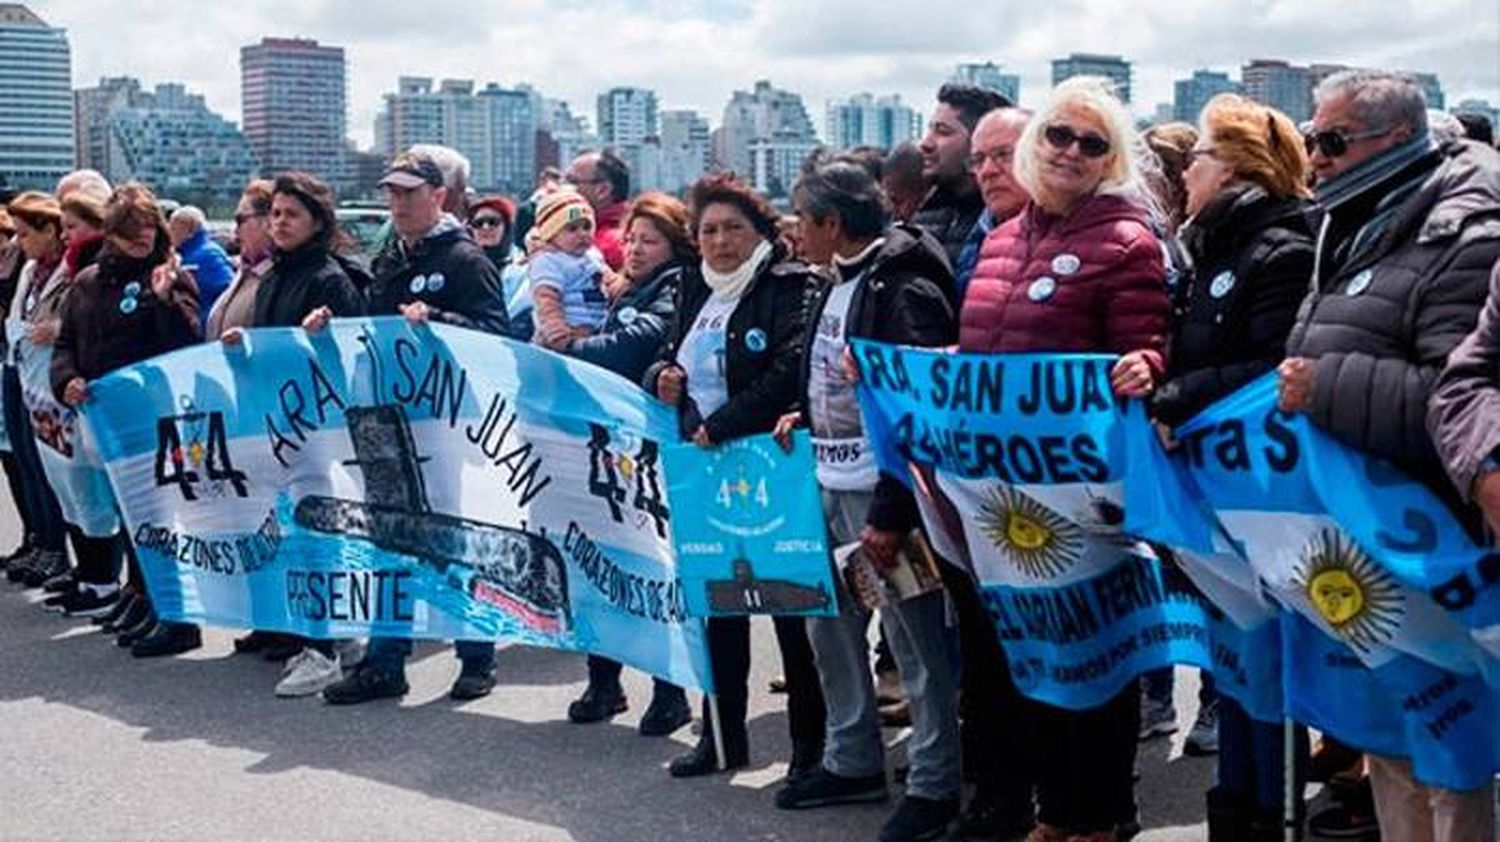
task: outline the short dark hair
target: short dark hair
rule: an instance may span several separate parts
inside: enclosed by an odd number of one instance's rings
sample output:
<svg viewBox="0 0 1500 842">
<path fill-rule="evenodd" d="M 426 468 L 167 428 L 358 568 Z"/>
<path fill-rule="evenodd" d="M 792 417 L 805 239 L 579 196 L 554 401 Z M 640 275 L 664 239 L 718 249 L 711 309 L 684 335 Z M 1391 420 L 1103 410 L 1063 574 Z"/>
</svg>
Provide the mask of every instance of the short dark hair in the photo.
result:
<svg viewBox="0 0 1500 842">
<path fill-rule="evenodd" d="M 331 252 L 344 245 L 344 237 L 338 224 L 332 192 L 326 184 L 308 173 L 292 171 L 280 174 L 274 181 L 273 194 L 285 194 L 297 200 L 320 225 L 320 229 L 313 237 L 312 242 L 321 250 Z"/>
<path fill-rule="evenodd" d="M 845 235 L 854 239 L 872 238 L 881 234 L 890 224 L 890 209 L 878 182 L 868 168 L 851 160 L 833 160 L 804 173 L 794 189 L 793 198 L 814 221 L 822 221 L 837 215 Z"/>
<path fill-rule="evenodd" d="M 988 112 L 1013 105 L 1009 99 L 996 91 L 965 83 L 949 82 L 941 86 L 937 95 L 938 102 L 946 105 L 955 110 L 968 131 L 972 132 L 980 119 Z"/>
<path fill-rule="evenodd" d="M 849 149 L 837 156 L 837 160 L 841 160 L 856 164 L 865 168 L 877 182 L 883 177 L 883 168 L 886 155 L 884 148 L 872 145 L 861 145 Z"/>
<path fill-rule="evenodd" d="M 1470 112 L 1456 112 L 1454 116 L 1464 128 L 1466 138 L 1480 143 L 1486 146 L 1494 146 L 1494 127 L 1489 117 L 1480 113 Z"/>
<path fill-rule="evenodd" d="M 779 215 L 767 200 L 731 173 L 712 173 L 701 178 L 693 185 L 689 193 L 692 230 L 696 239 L 704 210 L 711 204 L 727 204 L 736 208 L 749 219 L 756 231 L 769 241 L 775 243 L 779 235 Z"/>
<path fill-rule="evenodd" d="M 596 177 L 609 183 L 613 197 L 617 201 L 626 200 L 630 194 L 631 183 L 629 167 L 625 160 L 616 152 L 612 149 L 604 149 L 598 153 L 596 164 Z"/>
</svg>

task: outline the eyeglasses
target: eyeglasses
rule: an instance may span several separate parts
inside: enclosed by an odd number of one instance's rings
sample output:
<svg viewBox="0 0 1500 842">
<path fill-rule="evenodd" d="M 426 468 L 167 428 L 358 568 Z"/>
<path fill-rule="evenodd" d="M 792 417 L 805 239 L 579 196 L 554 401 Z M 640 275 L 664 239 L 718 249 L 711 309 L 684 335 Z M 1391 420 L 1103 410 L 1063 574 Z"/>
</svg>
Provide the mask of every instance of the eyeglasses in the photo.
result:
<svg viewBox="0 0 1500 842">
<path fill-rule="evenodd" d="M 481 216 L 470 220 L 470 226 L 475 229 L 494 228 L 503 226 L 503 221 L 500 217 L 494 216 Z"/>
<path fill-rule="evenodd" d="M 999 147 L 987 152 L 976 152 L 970 155 L 967 160 L 969 169 L 976 171 L 980 170 L 987 160 L 1003 168 L 1011 165 L 1014 159 L 1015 147 Z"/>
<path fill-rule="evenodd" d="M 237 226 L 242 225 L 253 219 L 266 217 L 266 215 L 261 213 L 252 212 L 248 213 L 235 213 L 234 220 Z"/>
<path fill-rule="evenodd" d="M 1110 142 L 1104 138 L 1091 132 L 1079 133 L 1069 126 L 1060 124 L 1046 126 L 1043 135 L 1047 142 L 1057 150 L 1064 151 L 1077 142 L 1080 153 L 1087 157 L 1093 159 L 1101 158 L 1109 153 L 1111 148 Z"/>
<path fill-rule="evenodd" d="M 1309 132 L 1304 135 L 1306 150 L 1310 156 L 1315 150 L 1320 152 L 1327 158 L 1337 158 L 1346 154 L 1350 143 L 1379 137 L 1390 133 L 1392 128 L 1385 128 L 1368 130 L 1364 132 L 1348 133 L 1338 130 L 1330 130 L 1318 132 Z"/>
</svg>

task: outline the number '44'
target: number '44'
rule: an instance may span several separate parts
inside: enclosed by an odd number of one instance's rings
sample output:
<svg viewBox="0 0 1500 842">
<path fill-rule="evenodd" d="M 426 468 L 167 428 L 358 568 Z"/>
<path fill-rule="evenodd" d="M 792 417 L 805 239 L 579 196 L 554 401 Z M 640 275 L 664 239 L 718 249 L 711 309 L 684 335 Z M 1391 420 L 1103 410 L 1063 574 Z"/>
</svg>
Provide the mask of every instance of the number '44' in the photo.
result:
<svg viewBox="0 0 1500 842">
<path fill-rule="evenodd" d="M 742 478 L 733 482 L 727 479 L 721 479 L 716 497 L 717 502 L 725 509 L 732 509 L 737 498 L 751 497 L 761 508 L 768 508 L 770 503 L 766 478 L 762 477 L 753 485 L 748 481 Z"/>
<path fill-rule="evenodd" d="M 198 500 L 196 486 L 204 480 L 192 466 L 193 460 L 184 452 L 178 426 L 179 417 L 158 418 L 158 441 L 155 459 L 155 479 L 158 487 L 176 483 L 185 500 Z M 207 481 L 230 483 L 237 497 L 248 497 L 245 474 L 233 466 L 227 444 L 227 438 L 222 412 L 215 411 L 208 414 L 207 435 L 202 461 Z M 183 420 L 194 421 L 198 419 L 190 416 L 181 416 Z"/>
<path fill-rule="evenodd" d="M 659 537 L 666 538 L 666 524 L 670 517 L 669 510 L 661 497 L 658 442 L 644 439 L 636 454 L 621 460 L 618 467 L 615 454 L 609 449 L 611 437 L 607 427 L 590 422 L 590 452 L 589 493 L 606 501 L 614 522 L 623 522 L 622 506 L 630 496 L 630 506 L 651 518 Z M 626 483 L 633 483 L 634 493 L 632 497 Z"/>
</svg>

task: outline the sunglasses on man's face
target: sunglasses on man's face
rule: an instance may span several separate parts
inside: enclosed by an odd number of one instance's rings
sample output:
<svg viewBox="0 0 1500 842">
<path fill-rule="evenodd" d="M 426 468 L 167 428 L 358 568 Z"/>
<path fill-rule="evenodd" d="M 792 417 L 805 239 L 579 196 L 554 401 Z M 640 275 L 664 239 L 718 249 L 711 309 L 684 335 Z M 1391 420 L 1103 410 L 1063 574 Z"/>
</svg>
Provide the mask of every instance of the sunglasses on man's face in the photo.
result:
<svg viewBox="0 0 1500 842">
<path fill-rule="evenodd" d="M 471 227 L 477 229 L 497 228 L 503 226 L 503 221 L 500 217 L 490 216 L 475 217 L 470 222 Z"/>
<path fill-rule="evenodd" d="M 1076 142 L 1080 152 L 1086 157 L 1093 159 L 1101 158 L 1109 153 L 1111 147 L 1108 140 L 1092 132 L 1077 132 L 1072 127 L 1061 124 L 1048 125 L 1042 134 L 1049 144 L 1059 151 L 1065 151 Z"/>
<path fill-rule="evenodd" d="M 1347 153 L 1351 143 L 1383 136 L 1390 132 L 1391 128 L 1383 128 L 1354 133 L 1348 133 L 1338 130 L 1330 130 L 1307 133 L 1304 137 L 1307 154 L 1312 155 L 1315 150 L 1330 158 L 1338 158 Z"/>
</svg>

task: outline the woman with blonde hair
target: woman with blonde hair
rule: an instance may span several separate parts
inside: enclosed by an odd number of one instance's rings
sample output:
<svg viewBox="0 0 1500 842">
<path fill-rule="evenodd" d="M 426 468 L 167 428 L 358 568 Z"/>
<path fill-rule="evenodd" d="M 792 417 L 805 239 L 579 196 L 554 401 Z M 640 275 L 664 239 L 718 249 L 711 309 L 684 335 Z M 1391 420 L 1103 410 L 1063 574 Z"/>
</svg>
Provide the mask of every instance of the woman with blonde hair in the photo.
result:
<svg viewBox="0 0 1500 842">
<path fill-rule="evenodd" d="M 1151 411 L 1170 443 L 1170 429 L 1278 364 L 1314 267 L 1313 235 L 1306 217 L 1308 160 L 1301 137 L 1287 116 L 1237 95 L 1227 94 L 1211 99 L 1201 115 L 1199 137 L 1184 175 L 1187 220 L 1179 235 L 1192 264 L 1175 289 L 1166 376 L 1151 398 Z M 1256 722 L 1232 698 L 1219 699 L 1219 756 L 1217 785 L 1208 794 L 1209 840 L 1280 840 L 1284 752 L 1281 724 Z"/>
<path fill-rule="evenodd" d="M 1114 390 L 1122 396 L 1141 397 L 1162 372 L 1168 309 L 1162 246 L 1154 232 L 1158 213 L 1145 179 L 1154 161 L 1106 79 L 1076 76 L 1055 88 L 1050 102 L 1028 123 L 1015 152 L 1016 175 L 1033 200 L 986 238 L 960 314 L 959 348 L 964 351 L 1022 353 L 1111 353 L 1121 355 L 1112 376 Z M 1079 712 L 1017 697 L 1016 710 L 998 712 L 1032 741 L 1038 811 L 1032 842 L 1115 840 L 1119 828 L 1134 821 L 1133 771 L 1140 714 L 1138 682 L 1133 679 L 1100 706 Z M 1030 816 L 1030 804 L 1007 804 L 1009 812 Z"/>
</svg>

